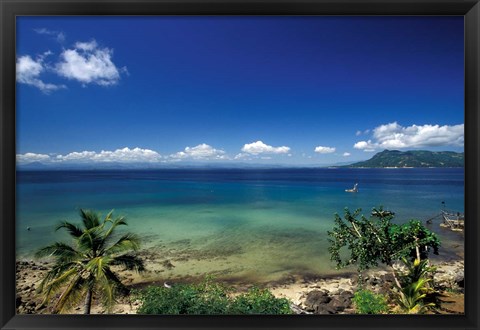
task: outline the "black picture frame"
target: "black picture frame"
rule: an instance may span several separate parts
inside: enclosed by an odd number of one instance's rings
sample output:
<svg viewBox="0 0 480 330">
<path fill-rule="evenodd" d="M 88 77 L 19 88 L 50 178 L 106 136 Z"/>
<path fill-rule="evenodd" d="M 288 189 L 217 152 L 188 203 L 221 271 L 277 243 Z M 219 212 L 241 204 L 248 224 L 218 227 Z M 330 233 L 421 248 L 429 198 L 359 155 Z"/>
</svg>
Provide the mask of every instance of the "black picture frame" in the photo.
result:
<svg viewBox="0 0 480 330">
<path fill-rule="evenodd" d="M 100 1 L 80 0 L 0 0 L 1 43 L 0 62 L 1 81 L 0 96 L 1 103 L 0 138 L 0 215 L 0 329 L 165 329 L 196 328 L 303 329 L 350 329 L 355 328 L 424 329 L 477 329 L 479 325 L 479 250 L 478 239 L 480 235 L 478 223 L 479 218 L 480 129 L 479 110 L 480 92 L 480 5 L 477 0 L 357 0 L 271 0 L 251 0 L 237 1 L 215 0 L 104 0 Z M 154 316 L 126 315 L 15 315 L 15 173 L 16 169 L 15 150 L 15 16 L 28 15 L 174 15 L 463 15 L 465 19 L 465 214 L 466 218 L 465 243 L 465 315 L 381 315 L 369 316 L 361 315 L 275 316 Z"/>
</svg>

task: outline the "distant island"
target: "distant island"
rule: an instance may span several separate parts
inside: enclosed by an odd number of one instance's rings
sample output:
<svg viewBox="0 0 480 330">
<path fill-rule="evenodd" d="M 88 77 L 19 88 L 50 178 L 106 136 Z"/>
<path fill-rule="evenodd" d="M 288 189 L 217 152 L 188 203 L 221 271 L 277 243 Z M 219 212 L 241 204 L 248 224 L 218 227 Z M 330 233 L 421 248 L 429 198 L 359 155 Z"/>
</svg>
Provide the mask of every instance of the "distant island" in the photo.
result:
<svg viewBox="0 0 480 330">
<path fill-rule="evenodd" d="M 345 167 L 381 168 L 394 167 L 402 167 L 400 168 L 409 167 L 464 167 L 464 152 L 460 153 L 448 151 L 435 152 L 423 150 L 407 151 L 404 152 L 396 150 L 385 150 L 376 154 L 370 159 L 365 161 L 359 162 L 344 166 Z"/>
</svg>

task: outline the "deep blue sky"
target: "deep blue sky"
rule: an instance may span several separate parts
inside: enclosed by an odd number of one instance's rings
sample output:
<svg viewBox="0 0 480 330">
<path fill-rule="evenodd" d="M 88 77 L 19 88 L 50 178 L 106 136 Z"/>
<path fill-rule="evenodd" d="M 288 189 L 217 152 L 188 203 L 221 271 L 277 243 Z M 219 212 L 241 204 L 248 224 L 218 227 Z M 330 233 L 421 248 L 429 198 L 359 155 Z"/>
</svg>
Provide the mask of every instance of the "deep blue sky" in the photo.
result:
<svg viewBox="0 0 480 330">
<path fill-rule="evenodd" d="M 97 154 L 127 147 L 153 150 L 160 155 L 155 161 L 209 161 L 213 158 L 235 161 L 307 164 L 312 163 L 331 163 L 370 158 L 372 154 L 400 141 L 399 150 L 418 149 L 463 151 L 461 126 L 464 122 L 463 17 L 108 17 L 19 17 L 17 24 L 17 154 L 33 153 L 54 157 L 75 152 L 91 151 Z M 118 75 L 99 83 L 103 76 L 92 76 L 103 63 L 92 61 L 106 54 Z M 80 67 L 70 58 L 70 73 L 62 73 L 59 65 L 66 51 L 74 51 L 89 62 Z M 26 64 L 28 59 L 42 67 L 40 74 Z M 388 133 L 374 135 L 374 128 L 397 122 L 381 130 Z M 247 145 L 262 140 L 259 150 Z M 88 43 L 92 48 L 82 50 L 79 42 Z M 45 84 L 58 86 L 46 91 Z M 93 161 L 91 154 L 81 161 Z M 130 150 L 129 157 L 136 157 Z"/>
</svg>

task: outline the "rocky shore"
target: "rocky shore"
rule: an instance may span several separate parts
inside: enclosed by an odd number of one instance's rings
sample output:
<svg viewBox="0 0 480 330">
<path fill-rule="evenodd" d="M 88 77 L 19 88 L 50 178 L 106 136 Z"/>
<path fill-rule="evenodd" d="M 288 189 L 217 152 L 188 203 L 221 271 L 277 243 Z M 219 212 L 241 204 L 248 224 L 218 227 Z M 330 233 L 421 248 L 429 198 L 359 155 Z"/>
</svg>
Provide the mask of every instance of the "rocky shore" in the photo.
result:
<svg viewBox="0 0 480 330">
<path fill-rule="evenodd" d="M 352 299 L 357 286 L 357 274 L 352 274 L 343 276 L 324 278 L 308 278 L 291 276 L 282 281 L 264 284 L 276 297 L 289 299 L 292 303 L 291 308 L 298 314 L 350 314 L 355 313 Z M 52 309 L 41 304 L 42 298 L 35 292 L 45 274 L 50 268 L 50 263 L 43 261 L 22 260 L 16 263 L 17 296 L 16 301 L 17 314 L 50 314 Z M 444 313 L 463 313 L 464 275 L 464 261 L 451 261 L 438 263 L 434 281 L 435 288 L 440 292 L 440 310 Z M 364 277 L 367 288 L 378 293 L 389 294 L 390 289 L 393 285 L 393 277 L 389 272 L 381 270 L 367 272 Z M 135 314 L 138 307 L 138 302 L 132 301 L 128 297 L 121 298 L 111 312 L 115 314 Z M 116 272 L 124 283 L 132 288 L 149 284 L 142 281 L 141 275 L 116 269 Z M 103 314 L 107 312 L 100 305 L 93 302 L 92 314 Z M 80 305 L 70 312 L 78 314 L 82 313 L 82 309 Z M 150 284 L 163 285 L 163 282 L 155 283 Z M 162 265 L 166 268 L 170 265 Z"/>
<path fill-rule="evenodd" d="M 292 283 L 270 287 L 270 289 L 275 296 L 289 298 L 292 302 L 292 308 L 296 313 L 303 314 L 350 314 L 355 313 L 354 307 L 352 301 L 357 285 L 358 278 L 356 274 L 349 277 L 338 277 L 305 281 L 297 280 Z M 452 314 L 463 313 L 464 279 L 464 265 L 463 261 L 455 261 L 451 262 L 443 262 L 436 265 L 437 269 L 434 280 L 434 288 L 440 292 L 440 310 L 444 313 Z M 368 271 L 364 277 L 366 288 L 375 292 L 387 295 L 391 294 L 391 288 L 394 287 L 394 279 L 392 273 L 382 270 Z"/>
</svg>

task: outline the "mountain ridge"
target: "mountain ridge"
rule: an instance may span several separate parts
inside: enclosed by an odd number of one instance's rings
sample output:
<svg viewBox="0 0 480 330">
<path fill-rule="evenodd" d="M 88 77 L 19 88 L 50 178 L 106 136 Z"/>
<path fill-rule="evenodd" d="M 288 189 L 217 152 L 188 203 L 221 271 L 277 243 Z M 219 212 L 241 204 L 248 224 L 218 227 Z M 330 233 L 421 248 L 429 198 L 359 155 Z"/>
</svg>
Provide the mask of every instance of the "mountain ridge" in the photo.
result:
<svg viewBox="0 0 480 330">
<path fill-rule="evenodd" d="M 437 151 L 417 150 L 403 151 L 387 149 L 376 154 L 368 160 L 359 162 L 357 162 L 343 167 L 382 168 L 398 167 L 402 168 L 415 167 L 464 167 L 464 153 L 459 153 L 451 151 Z"/>
</svg>

